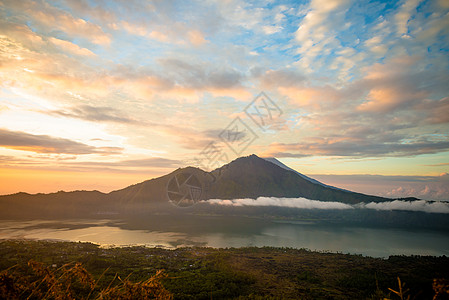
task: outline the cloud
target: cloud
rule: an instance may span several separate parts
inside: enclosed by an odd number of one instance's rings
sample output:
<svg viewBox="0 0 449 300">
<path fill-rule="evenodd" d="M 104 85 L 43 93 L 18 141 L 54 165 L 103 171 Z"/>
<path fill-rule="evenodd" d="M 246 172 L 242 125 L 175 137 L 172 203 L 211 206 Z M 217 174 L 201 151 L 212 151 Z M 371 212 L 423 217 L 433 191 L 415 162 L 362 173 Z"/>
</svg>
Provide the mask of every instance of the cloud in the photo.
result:
<svg viewBox="0 0 449 300">
<path fill-rule="evenodd" d="M 411 18 L 412 15 L 416 12 L 416 8 L 422 0 L 406 0 L 400 8 L 398 13 L 395 15 L 395 19 L 397 28 L 397 33 L 399 36 L 403 36 L 408 34 L 408 23 Z"/>
<path fill-rule="evenodd" d="M 161 65 L 164 67 L 166 72 L 168 71 L 167 77 L 172 78 L 175 82 L 177 84 L 184 87 L 198 89 L 203 89 L 212 88 L 225 89 L 237 87 L 241 87 L 243 78 L 242 74 L 235 69 L 209 65 L 203 63 L 199 64 L 194 64 L 178 59 L 168 59 L 160 60 Z"/>
<path fill-rule="evenodd" d="M 353 175 L 319 175 L 321 174 L 309 175 L 313 178 L 330 185 L 362 193 L 391 198 L 400 198 L 413 197 L 428 200 L 438 200 L 449 201 L 449 176 L 445 171 L 437 176 L 420 176 L 364 175 L 359 174 Z"/>
<path fill-rule="evenodd" d="M 120 26 L 128 32 L 135 35 L 141 36 L 145 36 L 149 35 L 147 28 L 144 26 L 130 23 L 126 21 L 121 21 Z"/>
<path fill-rule="evenodd" d="M 285 158 L 289 157 L 292 158 L 301 158 L 306 157 L 309 155 L 297 153 L 281 152 L 269 152 L 268 156 L 267 157 Z"/>
<path fill-rule="evenodd" d="M 74 52 L 86 52 L 70 42 L 49 38 L 41 38 L 24 26 L 13 26 L 9 24 L 13 29 L 8 36 L 0 35 L 0 67 L 2 71 L 0 75 L 0 81 L 2 86 L 14 94 L 26 94 L 51 101 L 60 102 L 72 100 L 67 97 L 68 92 L 80 94 L 89 94 L 92 98 L 109 94 L 112 80 L 111 76 L 97 74 L 92 68 L 77 60 L 80 56 L 91 57 L 91 55 L 79 55 L 73 56 Z M 56 46 L 51 41 L 58 43 L 64 46 Z M 60 47 L 71 48 L 70 51 Z"/>
<path fill-rule="evenodd" d="M 117 109 L 109 107 L 95 107 L 87 105 L 79 105 L 67 109 L 44 111 L 40 111 L 41 113 L 56 116 L 79 119 L 91 122 L 101 123 L 120 124 L 127 126 L 133 125 L 139 127 L 133 127 L 145 130 L 150 128 L 152 132 L 166 139 L 174 139 L 179 145 L 188 149 L 203 149 L 209 142 L 219 139 L 219 134 L 223 132 L 223 129 L 212 130 L 199 130 L 195 129 L 191 126 L 185 126 L 181 122 L 174 124 L 166 120 L 162 122 L 153 121 L 146 119 L 140 119 L 128 117 L 125 113 Z M 244 132 L 233 132 L 237 141 L 245 137 Z M 140 138 L 142 134 L 135 132 Z"/>
<path fill-rule="evenodd" d="M 367 204 L 361 204 L 355 205 L 359 208 L 365 208 L 370 209 L 391 211 L 393 210 L 416 211 L 431 213 L 440 213 L 449 214 L 449 202 L 431 202 L 423 200 L 413 201 L 408 201 L 394 200 L 396 201 L 388 202 L 376 203 L 372 202 Z"/>
<path fill-rule="evenodd" d="M 9 111 L 1 111 L 2 116 L 24 115 L 37 110 L 48 116 L 40 116 L 57 122 L 84 124 L 80 120 L 96 123 L 125 143 L 146 149 L 153 146 L 161 150 L 183 148 L 178 152 L 201 149 L 211 141 L 214 128 L 221 128 L 221 120 L 238 113 L 243 101 L 249 101 L 263 89 L 282 105 L 286 125 L 262 137 L 252 147 L 266 150 L 266 154 L 280 157 L 331 156 L 363 158 L 398 157 L 447 152 L 448 98 L 447 37 L 449 33 L 447 9 L 443 1 L 402 1 L 397 3 L 311 0 L 303 4 L 294 3 L 221 1 L 185 3 L 181 1 L 125 2 L 120 1 L 105 5 L 100 2 L 81 0 L 45 1 L 7 1 L 0 3 L 0 86 Z M 147 141 L 143 136 L 159 137 L 160 143 Z M 218 114 L 211 114 L 211 109 L 219 110 Z M 78 120 L 64 120 L 55 116 Z"/>
<path fill-rule="evenodd" d="M 208 137 L 212 140 L 216 140 L 220 138 L 220 137 L 228 139 L 233 141 L 234 142 L 242 140 L 244 140 L 247 134 L 247 131 L 245 130 L 240 131 L 232 129 L 209 129 L 211 130 L 207 130 L 203 131 L 204 137 Z"/>
<path fill-rule="evenodd" d="M 198 47 L 204 45 L 206 42 L 206 40 L 203 35 L 201 31 L 197 30 L 192 30 L 188 32 L 188 37 L 190 42 L 196 47 Z"/>
<path fill-rule="evenodd" d="M 181 167 L 183 163 L 179 160 L 176 160 L 158 157 L 152 157 L 148 158 L 136 159 L 116 161 L 102 162 L 84 162 L 78 164 L 85 166 L 100 166 L 119 167 L 123 167 L 146 168 L 177 168 Z"/>
<path fill-rule="evenodd" d="M 102 5 L 95 5 L 84 0 L 80 1 L 66 0 L 65 3 L 70 7 L 71 11 L 75 11 L 78 15 L 89 16 L 102 24 L 102 27 L 108 27 L 117 32 L 122 30 L 130 34 L 147 39 L 151 39 L 163 43 L 169 43 L 177 45 L 185 45 L 189 43 L 196 47 L 204 45 L 206 41 L 204 37 L 204 33 L 200 30 L 201 26 L 196 27 L 192 24 L 188 24 L 181 18 L 174 13 L 176 4 L 175 2 L 163 2 L 141 3 L 137 1 L 130 3 L 126 3 L 117 2 L 113 4 L 118 8 L 115 10 L 108 10 Z"/>
<path fill-rule="evenodd" d="M 86 48 L 83 48 L 75 44 L 68 41 L 63 40 L 51 37 L 49 39 L 52 43 L 66 51 L 67 51 L 76 55 L 87 56 L 96 56 L 93 52 Z"/>
<path fill-rule="evenodd" d="M 126 21 L 122 20 L 117 28 L 123 29 L 127 32 L 134 35 L 154 40 L 163 43 L 182 44 L 183 35 L 178 32 L 173 32 L 173 28 L 167 28 L 163 26 L 157 26 L 155 30 L 154 26 L 146 24 L 146 22 L 133 23 Z M 201 32 L 197 30 L 193 30 L 186 33 L 188 41 L 195 46 L 200 46 L 206 42 Z"/>
<path fill-rule="evenodd" d="M 287 198 L 265 197 L 259 197 L 256 199 L 238 199 L 228 200 L 214 199 L 208 200 L 205 202 L 212 204 L 227 206 L 273 206 L 294 208 L 309 209 L 352 209 L 354 208 L 350 205 L 338 202 L 326 202 L 314 200 L 310 200 L 305 198 Z"/>
<path fill-rule="evenodd" d="M 9 41 L 11 47 L 17 48 L 14 50 L 23 51 L 27 49 L 38 49 L 43 46 L 45 42 L 44 38 L 39 35 L 31 30 L 27 25 L 9 22 L 5 19 L 0 19 L 0 24 L 1 32 L 3 43 Z M 7 49 L 4 44 L 5 50 L 13 50 L 15 49 Z M 17 49 L 18 45 L 23 46 Z M 14 41 L 19 42 L 14 44 Z"/>
<path fill-rule="evenodd" d="M 265 34 L 270 35 L 271 35 L 280 31 L 283 29 L 281 26 L 276 26 L 269 25 L 265 26 L 262 26 L 262 28 Z"/>
<path fill-rule="evenodd" d="M 9 166 L 15 167 L 19 165 L 24 166 L 30 166 L 39 165 L 39 162 L 38 162 L 34 160 L 21 158 L 16 156 L 6 155 L 0 155 L 0 166 L 2 166 L 11 167 Z"/>
<path fill-rule="evenodd" d="M 444 166 L 449 166 L 449 163 L 439 163 L 435 164 L 429 164 L 424 166 L 427 166 L 435 167 Z"/>
<path fill-rule="evenodd" d="M 103 25 L 111 24 L 117 20 L 117 15 L 112 11 L 107 9 L 107 6 L 101 4 L 101 2 L 92 2 L 85 0 L 62 0 L 60 4 L 61 6 L 66 7 L 75 15 L 79 15 L 89 17 L 99 22 Z"/>
<path fill-rule="evenodd" d="M 98 74 L 85 72 L 87 73 L 83 74 L 77 73 L 71 74 L 51 69 L 46 72 L 43 70 L 35 71 L 29 81 L 32 87 L 36 88 L 36 93 L 41 93 L 41 89 L 45 86 L 51 91 L 57 94 L 66 91 L 79 94 L 88 94 L 92 96 L 107 96 L 110 92 L 110 85 L 117 79 L 106 75 L 102 77 Z"/>
<path fill-rule="evenodd" d="M 288 123 L 291 131 L 297 137 L 295 142 L 280 139 L 261 150 L 263 155 L 284 157 L 303 156 L 393 157 L 412 156 L 423 154 L 441 153 L 448 150 L 448 136 L 441 129 L 449 123 L 446 111 L 449 104 L 447 97 L 439 98 L 435 96 L 448 94 L 447 87 L 443 87 L 445 72 L 437 70 L 429 71 L 423 62 L 423 57 L 400 55 L 361 69 L 363 77 L 339 87 L 334 85 L 310 80 L 310 76 L 304 76 L 299 73 L 285 70 L 267 71 L 259 76 L 264 86 L 276 89 L 278 95 L 285 96 L 289 104 L 297 108 L 296 121 Z M 423 68 L 416 68 L 422 64 Z"/>
<path fill-rule="evenodd" d="M 85 144 L 67 139 L 48 136 L 49 135 L 35 135 L 23 132 L 12 131 L 5 129 L 0 129 L 0 147 L 18 150 L 29 151 L 39 153 L 53 153 L 76 154 L 80 155 L 83 154 L 117 154 L 122 152 L 123 148 L 113 147 L 96 147 Z"/>
<path fill-rule="evenodd" d="M 57 101 L 73 102 L 71 98 L 61 93 L 84 95 L 91 99 L 116 95 L 120 93 L 138 101 L 164 99 L 185 102 L 198 102 L 203 93 L 211 93 L 216 97 L 225 96 L 246 99 L 252 95 L 244 87 L 245 76 L 240 72 L 230 67 L 220 66 L 201 62 L 193 63 L 178 59 L 160 59 L 158 64 L 152 67 L 138 68 L 117 66 L 114 70 L 106 72 L 100 72 L 86 65 L 80 64 L 76 58 L 69 58 L 62 53 L 89 57 L 95 55 L 86 48 L 82 48 L 71 42 L 51 37 L 43 39 L 34 33 L 26 26 L 15 27 L 9 24 L 13 29 L 11 36 L 0 36 L 0 63 L 5 75 L 2 84 L 9 87 L 13 86 L 26 89 L 28 93 Z M 56 50 L 60 53 L 56 55 L 52 53 L 51 57 L 45 54 Z"/>
<path fill-rule="evenodd" d="M 416 110 L 419 110 L 426 116 L 425 121 L 431 124 L 445 124 L 449 123 L 449 114 L 446 112 L 449 111 L 449 97 L 444 97 L 443 99 L 437 100 L 426 99 L 416 105 Z"/>
<path fill-rule="evenodd" d="M 427 46 L 443 45 L 447 42 L 446 38 L 449 32 L 448 25 L 449 27 L 449 19 L 447 13 L 447 7 L 445 12 L 444 10 L 439 13 L 433 12 L 431 16 L 427 19 L 420 20 L 420 22 L 413 29 L 412 34 L 416 36 L 416 41 L 423 44 Z M 440 8 L 435 8 L 438 10 Z"/>
<path fill-rule="evenodd" d="M 86 160 L 77 155 L 70 155 L 58 153 L 38 153 L 20 157 L 7 155 L 0 155 L 0 168 L 6 168 L 23 169 L 27 170 L 34 169 L 41 172 L 45 171 L 84 172 L 109 172 L 129 174 L 155 174 L 164 175 L 169 171 L 186 165 L 183 161 L 170 159 L 161 157 L 150 157 L 134 159 L 126 159 L 116 160 L 104 155 L 104 153 L 93 153 L 101 155 L 94 160 Z"/>
<path fill-rule="evenodd" d="M 314 64 L 318 64 L 316 58 L 324 54 L 329 54 L 330 49 L 337 50 L 342 47 L 340 43 L 336 38 L 335 28 L 344 24 L 344 16 L 343 12 L 347 9 L 350 1 L 346 0 L 312 0 L 309 5 L 307 13 L 302 20 L 295 34 L 296 41 L 299 45 L 297 51 L 301 56 L 299 64 L 305 72 L 314 69 Z"/>
<path fill-rule="evenodd" d="M 410 211 L 418 211 L 430 213 L 440 213 L 449 214 L 449 202 L 434 202 L 421 200 L 415 201 L 407 201 L 397 200 L 389 202 L 385 202 L 377 203 L 373 202 L 369 203 L 362 203 L 351 205 L 339 202 L 332 202 L 313 200 L 302 198 L 287 198 L 265 197 L 259 197 L 256 199 L 235 199 L 229 200 L 213 199 L 202 202 L 205 203 L 216 205 L 240 207 L 247 206 L 260 206 L 264 207 L 268 206 L 306 209 L 340 210 L 355 209 L 369 209 L 391 211 L 395 210 Z"/>
<path fill-rule="evenodd" d="M 400 56 L 382 63 L 378 63 L 366 69 L 365 77 L 355 85 L 369 90 L 365 101 L 356 108 L 361 111 L 383 113 L 387 112 L 390 113 L 398 109 L 403 109 L 415 105 L 426 98 L 430 95 L 430 91 L 420 86 L 417 82 L 422 82 L 423 76 L 418 71 L 414 70 L 415 65 L 420 61 L 420 57 Z"/>
<path fill-rule="evenodd" d="M 385 196 L 392 197 L 400 198 L 409 197 L 416 197 L 426 199 L 449 200 L 449 177 L 446 172 L 445 175 L 441 175 L 436 180 L 428 182 L 424 184 L 403 184 L 384 193 Z"/>
<path fill-rule="evenodd" d="M 399 141 L 395 142 L 377 141 L 368 139 L 358 140 L 350 136 L 344 137 L 316 138 L 310 138 L 300 143 L 274 143 L 270 144 L 267 150 L 262 154 L 265 156 L 273 156 L 276 154 L 286 153 L 311 156 L 370 157 L 394 157 L 411 156 L 425 154 L 430 154 L 442 152 L 449 150 L 449 141 L 435 141 L 423 139 L 419 139 L 408 143 Z"/>
<path fill-rule="evenodd" d="M 138 173 L 149 174 L 147 173 L 165 175 L 169 169 L 169 171 L 184 166 L 182 161 L 169 159 L 158 157 L 122 160 L 96 161 L 80 161 L 72 159 L 63 160 L 59 159 L 56 163 L 52 157 L 52 164 L 48 165 L 48 157 L 39 159 L 35 157 L 29 160 L 10 163 L 5 164 L 11 166 L 18 168 L 36 168 L 48 170 L 80 171 L 83 172 L 113 172 L 134 174 Z M 0 166 L 2 162 L 0 158 Z"/>
<path fill-rule="evenodd" d="M 237 0 L 229 0 L 231 1 L 224 2 L 220 1 L 215 4 L 216 6 L 215 10 L 211 13 L 211 17 L 214 18 L 215 26 L 221 29 L 220 27 L 223 27 L 231 32 L 236 29 L 245 30 L 253 30 L 259 27 L 264 17 L 264 11 L 258 7 L 253 5 L 249 3 L 245 3 Z"/>
<path fill-rule="evenodd" d="M 129 130 L 130 126 L 133 126 L 133 134 L 141 141 L 143 135 L 153 134 L 167 143 L 169 140 L 173 140 L 179 147 L 183 147 L 189 149 L 201 150 L 208 144 L 219 139 L 219 133 L 232 134 L 234 139 L 239 140 L 245 138 L 245 132 L 235 132 L 229 133 L 221 129 L 215 129 L 201 130 L 194 127 L 190 119 L 190 114 L 174 113 L 169 117 L 165 117 L 158 121 L 157 117 L 149 119 L 146 114 L 137 114 L 132 117 L 127 116 L 126 112 L 112 107 L 95 107 L 88 105 L 78 105 L 69 108 L 54 110 L 39 110 L 39 112 L 47 115 L 61 117 L 78 119 L 98 123 L 107 123 L 113 128 L 117 129 L 119 124 L 125 130 Z M 128 136 L 128 143 L 133 137 Z"/>
<path fill-rule="evenodd" d="M 3 2 L 3 6 L 15 14 L 16 18 L 19 16 L 26 19 L 35 27 L 46 32 L 57 29 L 65 33 L 71 37 L 77 36 L 86 39 L 92 43 L 105 45 L 109 44 L 111 40 L 109 36 L 103 31 L 101 27 L 86 20 L 81 18 L 77 18 L 62 10 L 48 4 L 49 3 L 38 1 L 21 1 L 7 0 Z"/>
<path fill-rule="evenodd" d="M 304 75 L 293 69 L 279 69 L 277 70 L 268 70 L 261 74 L 260 78 L 261 84 L 264 89 L 269 89 L 283 87 L 296 87 L 301 85 L 307 79 Z"/>
<path fill-rule="evenodd" d="M 369 39 L 364 42 L 364 44 L 368 49 L 370 51 L 375 54 L 383 56 L 387 52 L 388 48 L 388 46 L 383 43 L 383 37 L 376 35 Z"/>
<path fill-rule="evenodd" d="M 308 110 L 315 111 L 320 109 L 324 107 L 332 107 L 336 106 L 341 105 L 341 92 L 331 86 L 326 85 L 318 87 L 310 86 L 304 86 L 298 85 L 294 86 L 286 87 L 280 86 L 278 90 L 280 94 L 286 96 L 291 100 L 290 103 L 296 106 L 301 107 Z"/>
<path fill-rule="evenodd" d="M 379 88 L 377 89 L 371 89 L 367 97 L 368 102 L 362 104 L 358 107 L 362 111 L 371 111 L 386 112 L 391 110 L 395 106 L 399 103 L 403 95 L 399 93 L 394 89 L 390 89 L 386 88 L 383 89 Z"/>
<path fill-rule="evenodd" d="M 143 123 L 128 117 L 124 116 L 122 112 L 110 107 L 95 107 L 87 105 L 78 105 L 80 106 L 73 107 L 67 110 L 43 111 L 43 113 L 53 115 L 57 115 L 65 117 L 81 119 L 89 121 L 98 122 L 109 122 L 129 124 L 138 124 L 143 125 Z"/>
</svg>

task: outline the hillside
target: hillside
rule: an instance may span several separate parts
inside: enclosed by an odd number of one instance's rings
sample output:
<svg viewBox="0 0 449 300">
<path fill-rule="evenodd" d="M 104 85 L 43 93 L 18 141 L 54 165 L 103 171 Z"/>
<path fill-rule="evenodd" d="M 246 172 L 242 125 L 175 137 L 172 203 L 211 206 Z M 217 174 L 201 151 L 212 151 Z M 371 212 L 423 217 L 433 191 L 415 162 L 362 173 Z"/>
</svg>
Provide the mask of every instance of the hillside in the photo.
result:
<svg viewBox="0 0 449 300">
<path fill-rule="evenodd" d="M 45 282 L 37 287 L 30 283 L 31 279 L 42 281 L 42 277 L 56 275 L 61 285 L 54 289 L 67 298 L 67 291 L 76 292 L 77 298 L 105 299 L 101 297 L 94 297 L 109 286 L 121 285 L 123 281 L 143 283 L 159 270 L 163 270 L 168 277 L 162 278 L 162 285 L 177 299 L 400 299 L 388 289 L 398 290 L 397 276 L 406 285 L 404 300 L 408 295 L 412 299 L 448 299 L 445 292 L 434 298 L 436 291 L 447 289 L 448 281 L 441 279 L 449 277 L 449 257 L 413 256 L 392 256 L 387 259 L 378 259 L 356 255 L 314 252 L 303 249 L 279 248 L 231 248 L 225 249 L 203 248 L 181 248 L 174 250 L 141 247 L 103 248 L 87 243 L 50 242 L 46 241 L 0 241 L 0 271 L 4 279 L 0 284 L 0 298 L 11 298 L 26 299 L 33 290 L 45 294 L 51 285 Z M 67 269 L 74 266 L 74 262 L 80 262 L 78 269 L 82 266 L 91 274 L 98 284 L 92 294 L 92 288 L 76 282 L 78 278 L 74 276 L 67 279 L 61 276 L 60 267 L 65 265 Z M 27 265 L 30 260 L 33 266 L 40 266 L 41 277 L 32 276 L 33 270 Z M 434 279 L 438 279 L 439 285 L 432 285 Z M 128 290 L 128 295 L 139 289 Z M 54 264 L 59 268 L 51 268 Z"/>
<path fill-rule="evenodd" d="M 263 196 L 294 198 L 302 197 L 315 200 L 326 201 L 334 201 L 351 204 L 363 202 L 379 202 L 392 200 L 385 198 L 347 191 L 326 185 L 305 176 L 293 170 L 283 167 L 254 155 L 239 158 L 211 172 L 206 172 L 195 167 L 180 168 L 166 175 L 123 188 L 106 194 L 96 191 L 87 191 L 61 192 L 46 194 L 35 194 L 19 193 L 10 195 L 0 196 L 0 217 L 5 218 L 19 215 L 23 217 L 40 215 L 45 216 L 58 217 L 118 214 L 122 212 L 132 213 L 151 208 L 151 210 L 174 208 L 171 204 L 175 203 L 179 206 L 188 206 L 201 200 L 218 199 L 256 198 Z"/>
<path fill-rule="evenodd" d="M 375 202 L 390 201 L 390 199 L 347 191 L 324 185 L 318 182 L 314 182 L 305 178 L 296 172 L 291 170 L 285 169 L 273 163 L 254 155 L 251 156 L 239 158 L 228 164 L 211 172 L 217 179 L 215 183 L 211 185 L 206 197 L 206 199 L 219 198 L 217 199 L 255 198 L 262 196 L 267 196 L 293 198 L 302 197 L 314 200 L 327 201 L 334 201 L 351 204 L 363 202 Z"/>
</svg>

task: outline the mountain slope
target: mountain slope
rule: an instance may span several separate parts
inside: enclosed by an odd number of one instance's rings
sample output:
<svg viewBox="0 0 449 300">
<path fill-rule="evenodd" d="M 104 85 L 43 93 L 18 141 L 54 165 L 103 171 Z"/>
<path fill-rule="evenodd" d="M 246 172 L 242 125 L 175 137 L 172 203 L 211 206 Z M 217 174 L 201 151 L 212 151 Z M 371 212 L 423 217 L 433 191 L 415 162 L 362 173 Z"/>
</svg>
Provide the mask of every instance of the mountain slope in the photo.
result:
<svg viewBox="0 0 449 300">
<path fill-rule="evenodd" d="M 107 194 L 96 191 L 76 191 L 68 192 L 60 191 L 55 193 L 45 194 L 40 193 L 38 194 L 18 193 L 9 195 L 0 196 L 0 218 L 6 219 L 13 218 L 44 218 L 49 217 L 57 219 L 60 218 L 87 216 L 94 212 L 95 214 L 116 211 L 117 207 L 113 205 L 109 200 Z"/>
<path fill-rule="evenodd" d="M 315 200 L 326 201 L 334 201 L 352 204 L 363 202 L 378 202 L 392 200 L 385 198 L 352 192 L 328 186 L 295 171 L 261 158 L 255 155 L 239 158 L 209 173 L 197 168 L 190 167 L 177 169 L 172 173 L 112 192 L 107 196 L 112 200 L 124 204 L 147 203 L 165 203 L 169 202 L 168 186 L 171 179 L 187 174 L 196 177 L 202 190 L 199 200 L 217 199 L 256 198 L 262 196 L 282 197 L 291 198 L 302 197 Z"/>
<path fill-rule="evenodd" d="M 256 198 L 260 196 L 267 196 L 293 198 L 302 197 L 315 200 L 326 201 L 334 201 L 352 204 L 363 202 L 376 202 L 389 201 L 390 199 L 342 190 L 332 187 L 326 186 L 320 183 L 316 183 L 302 177 L 293 170 L 288 170 L 255 155 L 239 158 L 224 166 L 211 172 L 217 179 L 215 183 L 210 186 L 206 194 L 206 199 L 218 198 L 222 199 L 245 198 Z"/>
<path fill-rule="evenodd" d="M 180 168 L 166 175 L 139 183 L 107 194 L 96 191 L 81 191 L 31 195 L 26 193 L 19 193 L 11 195 L 0 196 L 0 217 L 4 218 L 15 215 L 32 216 L 40 215 L 45 216 L 57 217 L 98 215 L 124 212 L 128 213 L 139 212 L 146 209 L 171 208 L 171 201 L 179 201 L 193 185 L 196 195 L 186 199 L 183 206 L 188 206 L 197 200 L 251 198 L 255 199 L 261 196 L 274 197 L 295 198 L 302 197 L 315 200 L 326 201 L 334 201 L 352 204 L 363 202 L 375 202 L 390 201 L 391 199 L 351 192 L 328 186 L 305 176 L 279 163 L 262 159 L 255 155 L 239 158 L 211 172 L 206 172 L 200 169 L 191 167 Z M 188 177 L 191 182 L 187 182 Z"/>
<path fill-rule="evenodd" d="M 185 168 L 180 168 L 166 175 L 139 183 L 119 190 L 114 191 L 108 194 L 109 198 L 114 201 L 124 204 L 132 204 L 145 202 L 158 203 L 168 203 L 168 185 L 171 179 L 182 174 L 192 174 L 202 182 L 207 182 L 208 178 L 208 173 L 200 169 L 192 167 L 187 167 Z"/>
<path fill-rule="evenodd" d="M 282 168 L 287 170 L 292 171 L 297 174 L 304 179 L 305 179 L 311 182 L 322 186 L 331 188 L 333 189 L 345 191 L 350 192 L 352 192 L 347 190 L 335 187 L 325 184 L 317 180 L 307 176 L 287 166 L 275 158 L 273 157 L 270 157 L 266 158 L 262 158 Z"/>
</svg>

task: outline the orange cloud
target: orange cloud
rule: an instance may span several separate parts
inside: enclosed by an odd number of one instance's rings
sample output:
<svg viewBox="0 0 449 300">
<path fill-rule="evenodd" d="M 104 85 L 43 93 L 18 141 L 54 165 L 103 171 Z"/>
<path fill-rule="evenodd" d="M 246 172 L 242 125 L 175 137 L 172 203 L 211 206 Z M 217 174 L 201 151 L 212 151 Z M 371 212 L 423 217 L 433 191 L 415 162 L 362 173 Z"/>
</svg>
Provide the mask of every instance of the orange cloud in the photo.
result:
<svg viewBox="0 0 449 300">
<path fill-rule="evenodd" d="M 358 109 L 362 111 L 381 112 L 385 112 L 396 106 L 401 102 L 402 96 L 398 91 L 393 88 L 382 88 L 384 89 L 378 88 L 380 89 L 372 89 L 369 93 L 367 97 L 368 101 L 358 106 Z"/>
<path fill-rule="evenodd" d="M 9 10 L 14 12 L 17 15 L 23 15 L 32 22 L 36 26 L 45 28 L 49 31 L 57 29 L 62 31 L 73 37 L 81 37 L 86 39 L 95 44 L 108 45 L 111 41 L 109 35 L 104 32 L 100 26 L 92 23 L 80 18 L 76 18 L 70 14 L 53 6 L 47 4 L 43 5 L 35 1 L 8 1 L 6 5 Z"/>
<path fill-rule="evenodd" d="M 114 147 L 96 147 L 75 141 L 68 139 L 43 135 L 36 135 L 18 131 L 13 131 L 5 129 L 0 129 L 0 147 L 10 149 L 35 152 L 36 153 L 57 153 L 81 155 L 88 154 L 114 154 L 121 153 L 122 148 Z"/>
<path fill-rule="evenodd" d="M 192 45 L 197 46 L 195 47 L 201 46 L 206 43 L 206 41 L 203 35 L 200 31 L 196 30 L 191 30 L 193 31 L 189 31 L 187 35 L 188 35 L 189 41 L 190 41 Z"/>
<path fill-rule="evenodd" d="M 320 92 L 317 90 L 312 89 L 308 88 L 286 87 L 281 87 L 278 89 L 281 94 L 290 98 L 293 103 L 299 106 L 318 106 L 316 102 L 320 97 Z"/>
<path fill-rule="evenodd" d="M 383 63 L 377 63 L 371 66 L 365 68 L 362 70 L 366 73 L 363 78 L 365 80 L 387 82 L 391 79 L 396 79 L 402 75 L 407 74 L 406 72 L 417 63 L 421 58 L 417 56 L 410 56 L 404 55 L 402 56 L 398 56 Z"/>
<path fill-rule="evenodd" d="M 417 101 L 421 101 L 425 99 L 428 95 L 428 91 L 411 91 L 407 89 L 407 87 L 396 86 L 394 87 L 381 87 L 371 89 L 368 94 L 366 98 L 368 101 L 361 104 L 356 108 L 360 111 L 371 112 L 389 112 L 393 110 L 398 108 L 403 105 L 411 105 Z"/>
<path fill-rule="evenodd" d="M 167 42 L 169 41 L 169 37 L 165 34 L 159 31 L 153 31 L 147 35 L 153 39 L 157 40 L 161 42 Z"/>
<path fill-rule="evenodd" d="M 2 71 L 0 74 L 1 84 L 5 87 L 12 87 L 25 90 L 29 94 L 40 96 L 45 95 L 50 99 L 54 96 L 59 97 L 69 91 L 80 93 L 92 93 L 96 95 L 107 95 L 111 79 L 107 76 L 99 76 L 93 72 L 89 76 L 88 69 L 77 61 L 65 55 L 55 54 L 47 55 L 49 43 L 41 43 L 37 46 L 35 42 L 37 40 L 35 34 L 28 34 L 29 38 L 20 37 L 21 42 L 14 37 L 20 32 L 12 32 L 13 36 L 0 36 L 0 67 Z M 91 56 L 95 55 L 89 50 L 78 46 L 69 42 L 54 38 L 50 38 L 47 40 L 64 51 L 83 56 Z M 21 27 L 22 32 L 28 33 L 28 29 Z"/>
<path fill-rule="evenodd" d="M 410 74 L 413 74 L 412 68 L 419 62 L 420 58 L 416 56 L 409 56 L 405 55 L 389 60 L 382 64 L 378 63 L 370 67 L 365 69 L 365 75 L 363 79 L 359 84 L 368 91 L 366 98 L 367 101 L 357 106 L 357 110 L 368 112 L 388 112 L 402 107 L 411 106 L 426 99 L 429 95 L 429 91 L 422 89 L 416 85 L 415 80 Z"/>
<path fill-rule="evenodd" d="M 100 96 L 106 96 L 109 92 L 110 83 L 114 79 L 107 76 L 103 78 L 84 78 L 77 76 L 72 76 L 67 74 L 59 73 L 48 73 L 36 72 L 35 77 L 38 86 L 42 87 L 49 84 L 53 87 L 55 92 L 67 91 L 84 94 L 88 94 Z"/>
<path fill-rule="evenodd" d="M 341 98 L 338 93 L 338 91 L 328 86 L 322 87 L 279 87 L 278 90 L 280 94 L 288 97 L 292 101 L 290 102 L 294 104 L 301 107 L 306 107 L 314 109 L 318 109 L 322 107 L 328 107 L 335 105 Z"/>
<path fill-rule="evenodd" d="M 146 36 L 147 34 L 147 29 L 143 26 L 132 24 L 126 21 L 122 21 L 120 24 L 125 30 L 132 34 L 140 36 Z"/>
<path fill-rule="evenodd" d="M 93 52 L 86 48 L 83 48 L 75 44 L 68 41 L 63 40 L 51 37 L 48 39 L 54 44 L 59 47 L 63 50 L 72 53 L 76 55 L 87 56 L 96 56 Z"/>
<path fill-rule="evenodd" d="M 217 72 L 211 74 L 214 76 L 208 76 L 208 71 L 200 68 L 193 70 L 203 75 L 205 82 L 197 78 L 183 78 L 191 73 L 186 71 L 179 79 L 167 78 L 157 75 L 136 74 L 132 76 L 117 73 L 112 75 L 95 73 L 95 71 L 80 65 L 78 61 L 64 55 L 56 55 L 50 56 L 46 55 L 45 43 L 41 45 L 42 52 L 32 51 L 19 42 L 3 35 L 0 39 L 0 61 L 4 61 L 0 66 L 4 71 L 0 75 L 3 79 L 2 84 L 6 86 L 24 89 L 28 94 L 45 96 L 47 100 L 58 99 L 63 95 L 89 95 L 89 98 L 96 97 L 105 97 L 115 91 L 119 90 L 134 98 L 150 100 L 166 98 L 193 103 L 198 102 L 203 93 L 208 92 L 217 97 L 227 96 L 242 100 L 248 100 L 252 95 L 239 84 L 240 76 L 238 72 Z M 91 56 L 95 54 L 70 42 L 54 38 L 48 38 L 50 42 L 64 50 L 78 55 Z M 196 79 L 202 85 L 196 86 Z M 66 100 L 73 100 L 71 97 Z"/>
</svg>

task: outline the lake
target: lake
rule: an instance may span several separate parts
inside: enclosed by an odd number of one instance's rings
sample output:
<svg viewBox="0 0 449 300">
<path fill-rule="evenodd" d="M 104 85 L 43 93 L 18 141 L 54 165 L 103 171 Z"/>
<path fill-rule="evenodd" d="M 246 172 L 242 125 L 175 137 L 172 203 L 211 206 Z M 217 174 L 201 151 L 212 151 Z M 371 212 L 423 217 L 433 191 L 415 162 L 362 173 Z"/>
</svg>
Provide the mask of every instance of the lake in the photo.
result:
<svg viewBox="0 0 449 300">
<path fill-rule="evenodd" d="M 370 228 L 292 221 L 279 221 L 245 217 L 202 216 L 176 217 L 158 215 L 148 218 L 138 218 L 127 220 L 119 219 L 50 221 L 46 220 L 34 220 L 22 221 L 0 220 L 0 239 L 44 239 L 89 242 L 95 243 L 105 247 L 114 246 L 142 245 L 154 247 L 174 248 L 188 246 L 203 246 L 221 248 L 233 247 L 262 246 L 305 248 L 311 250 L 357 254 L 375 257 L 387 257 L 391 255 L 431 255 L 436 256 L 449 255 L 449 233 L 442 231 Z"/>
</svg>

